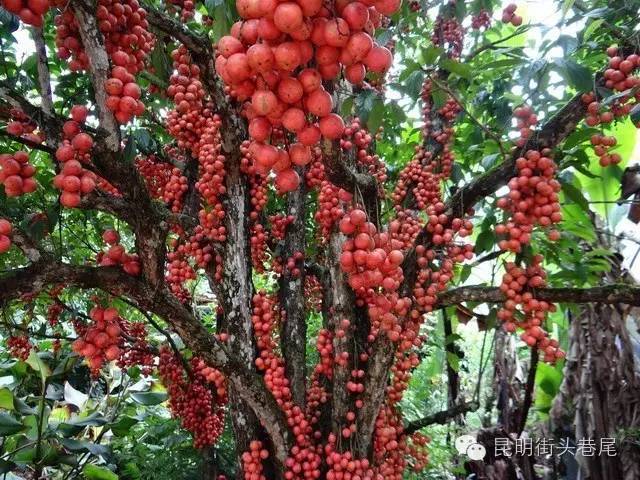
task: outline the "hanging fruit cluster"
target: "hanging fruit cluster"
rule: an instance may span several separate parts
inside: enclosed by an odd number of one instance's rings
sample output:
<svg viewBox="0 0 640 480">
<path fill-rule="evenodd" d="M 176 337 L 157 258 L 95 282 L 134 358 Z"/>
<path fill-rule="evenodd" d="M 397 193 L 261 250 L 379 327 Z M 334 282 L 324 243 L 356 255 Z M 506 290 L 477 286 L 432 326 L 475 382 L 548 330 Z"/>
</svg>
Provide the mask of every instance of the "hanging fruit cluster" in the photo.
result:
<svg viewBox="0 0 640 480">
<path fill-rule="evenodd" d="M 185 371 L 181 362 L 168 347 L 161 347 L 158 371 L 169 396 L 169 406 L 173 415 L 180 419 L 183 427 L 192 433 L 195 448 L 202 448 L 214 444 L 221 434 L 224 426 L 224 406 L 227 400 L 223 377 L 214 370 L 207 367 L 198 359 L 194 357 L 190 364 L 190 376 L 185 379 Z"/>
<path fill-rule="evenodd" d="M 141 91 L 133 76 L 144 69 L 146 58 L 153 48 L 155 41 L 154 35 L 150 33 L 146 13 L 137 0 L 99 0 L 96 12 L 98 27 L 103 36 L 107 54 L 112 64 L 110 76 L 106 81 L 104 87 L 108 95 L 106 107 L 113 112 L 117 121 L 122 124 L 127 123 L 132 117 L 141 115 L 144 111 L 144 104 L 140 101 Z M 53 4 L 63 10 L 55 17 L 56 33 L 56 42 L 58 56 L 63 59 L 70 59 L 69 66 L 72 71 L 89 69 L 89 59 L 83 47 L 78 24 L 72 10 L 61 0 L 52 0 Z"/>
<path fill-rule="evenodd" d="M 514 26 L 517 27 L 521 25 L 523 20 L 521 16 L 514 14 L 517 8 L 517 4 L 509 4 L 504 9 L 502 13 L 502 17 L 501 18 L 503 23 L 510 23 Z"/>
<path fill-rule="evenodd" d="M 88 112 L 85 106 L 76 105 L 71 108 L 71 120 L 66 121 L 63 125 L 63 142 L 56 151 L 55 157 L 62 165 L 61 171 L 53 179 L 54 186 L 61 191 L 60 202 L 63 206 L 70 208 L 77 207 L 80 203 L 82 194 L 91 193 L 96 187 L 97 176 L 82 166 L 90 162 L 90 152 L 93 146 L 93 138 L 88 134 L 81 131 L 81 126 L 86 120 Z"/>
<path fill-rule="evenodd" d="M 213 259 L 211 242 L 223 242 L 226 238 L 226 229 L 223 223 L 225 214 L 220 197 L 226 193 L 224 182 L 226 174 L 224 162 L 225 158 L 221 151 L 220 117 L 213 113 L 212 105 L 205 102 L 205 92 L 200 79 L 200 68 L 193 63 L 187 48 L 182 45 L 171 53 L 175 72 L 170 78 L 170 84 L 167 90 L 168 97 L 172 98 L 177 107 L 167 115 L 167 127 L 170 133 L 177 141 L 178 146 L 190 153 L 191 157 L 196 158 L 199 164 L 198 179 L 195 185 L 203 202 L 203 208 L 198 212 L 199 223 L 194 233 L 184 245 L 184 252 L 194 257 L 199 265 L 204 267 Z"/>
<path fill-rule="evenodd" d="M 130 344 L 125 345 L 117 362 L 118 367 L 122 369 L 126 369 L 133 366 L 140 367 L 143 375 L 151 375 L 156 357 L 153 350 L 150 346 L 147 340 L 147 330 L 145 322 L 132 322 L 121 319 L 120 324 L 124 336 Z"/>
<path fill-rule="evenodd" d="M 120 347 L 122 339 L 119 314 L 117 309 L 112 307 L 104 309 L 100 307 L 93 307 L 90 312 L 90 317 L 93 323 L 83 332 L 82 336 L 74 341 L 72 347 L 73 351 L 84 357 L 93 375 L 97 375 L 105 362 L 117 360 L 120 356 L 122 352 Z"/>
<path fill-rule="evenodd" d="M 319 0 L 292 2 L 256 2 L 237 0 L 238 11 L 245 21 L 234 24 L 230 35 L 220 39 L 217 46 L 216 70 L 224 80 L 231 95 L 241 101 L 247 101 L 245 113 L 250 122 L 249 132 L 252 142 L 250 150 L 259 173 L 266 174 L 273 169 L 276 173 L 276 186 L 280 193 L 295 190 L 300 180 L 292 165 L 306 165 L 312 161 L 311 148 L 323 137 L 330 140 L 340 139 L 344 130 L 344 123 L 340 116 L 333 113 L 334 103 L 331 94 L 322 87 L 322 80 L 334 80 L 344 68 L 344 78 L 355 84 L 363 83 L 367 70 L 382 74 L 391 66 L 392 54 L 387 49 L 376 44 L 372 38 L 375 28 L 381 25 L 381 15 L 389 15 L 399 8 L 400 0 L 383 0 L 376 2 L 354 2 L 336 5 L 338 17 L 334 15 Z M 281 141 L 283 128 L 298 141 L 291 144 Z M 313 61 L 317 67 L 308 67 Z"/>
<path fill-rule="evenodd" d="M 252 299 L 253 307 L 252 322 L 256 339 L 256 345 L 259 353 L 255 363 L 258 371 L 264 372 L 264 383 L 274 396 L 278 404 L 285 414 L 290 428 L 296 433 L 295 443 L 286 462 L 285 478 L 290 480 L 297 479 L 317 479 L 320 475 L 321 458 L 316 451 L 312 426 L 304 411 L 292 401 L 291 391 L 285 373 L 284 361 L 277 351 L 277 344 L 274 338 L 278 326 L 277 301 L 275 297 L 268 295 L 264 292 L 258 292 Z"/>
<path fill-rule="evenodd" d="M 497 206 L 510 213 L 510 219 L 504 224 L 496 225 L 496 234 L 501 235 L 506 235 L 506 239 L 500 240 L 498 245 L 500 249 L 518 253 L 522 251 L 522 246 L 529 243 L 535 226 L 546 228 L 561 221 L 562 217 L 558 196 L 561 186 L 555 177 L 557 167 L 554 161 L 547 156 L 551 152 L 545 151 L 529 150 L 524 156 L 517 159 L 515 164 L 519 174 L 508 182 L 509 194 L 498 200 Z M 558 240 L 559 232 L 552 230 L 547 234 L 551 240 Z"/>
<path fill-rule="evenodd" d="M 6 219 L 0 218 L 0 254 L 7 252 L 11 246 L 11 240 L 10 236 L 12 232 L 12 226 L 10 222 Z"/>
<path fill-rule="evenodd" d="M 44 140 L 44 136 L 42 132 L 34 133 L 37 127 L 37 124 L 21 110 L 12 107 L 9 111 L 9 115 L 13 120 L 7 124 L 6 129 L 7 133 L 15 136 L 20 137 L 38 144 L 42 143 Z"/>
<path fill-rule="evenodd" d="M 506 264 L 506 272 L 503 278 L 500 288 L 507 298 L 503 307 L 499 310 L 497 315 L 500 320 L 504 322 L 504 328 L 510 332 L 515 332 L 517 328 L 524 329 L 521 339 L 531 347 L 540 349 L 544 354 L 544 362 L 553 363 L 566 355 L 560 349 L 557 341 L 549 338 L 548 334 L 544 329 L 544 323 L 549 312 L 553 312 L 557 309 L 554 304 L 535 298 L 535 290 L 546 286 L 546 273 L 542 267 L 543 255 L 534 255 L 530 265 L 522 268 L 511 262 Z"/>
<path fill-rule="evenodd" d="M 267 480 L 263 472 L 263 468 L 262 461 L 270 457 L 267 449 L 263 448 L 262 441 L 254 440 L 249 443 L 249 450 L 243 453 L 241 457 L 242 461 L 242 468 L 245 480 Z"/>
<path fill-rule="evenodd" d="M 35 191 L 37 187 L 37 183 L 33 177 L 36 172 L 36 168 L 29 163 L 29 157 L 27 153 L 23 151 L 18 151 L 12 154 L 0 154 L 0 184 L 4 185 L 5 189 L 5 194 L 9 197 L 13 197 L 20 196 L 26 193 L 31 193 Z"/>
<path fill-rule="evenodd" d="M 109 229 L 103 232 L 102 237 L 105 242 L 110 247 L 104 252 L 99 252 L 96 259 L 99 265 L 104 266 L 109 266 L 120 265 L 127 274 L 135 276 L 139 275 L 141 270 L 139 258 L 137 254 L 131 254 L 127 253 L 124 246 L 120 244 L 120 237 L 117 231 Z"/>
<path fill-rule="evenodd" d="M 33 346 L 30 342 L 29 337 L 25 335 L 19 336 L 10 336 L 6 341 L 9 352 L 11 356 L 19 360 L 23 361 L 27 360 L 33 347 Z"/>
<path fill-rule="evenodd" d="M 609 153 L 609 150 L 617 144 L 617 139 L 613 136 L 608 136 L 600 134 L 595 134 L 591 136 L 590 141 L 593 147 L 594 152 L 599 158 L 599 164 L 603 167 L 611 165 L 617 165 L 622 161 L 622 157 L 617 152 Z"/>
<path fill-rule="evenodd" d="M 37 27 L 41 27 L 43 24 L 43 18 L 49 9 L 49 0 L 2 0 L 1 4 L 3 8 L 19 17 L 25 23 Z"/>
<path fill-rule="evenodd" d="M 116 119 L 120 124 L 126 124 L 132 117 L 142 115 L 145 110 L 144 103 L 140 100 L 141 94 L 141 90 L 135 81 L 135 77 L 123 65 L 116 65 L 112 69 L 110 78 L 105 81 L 104 87 L 108 97 L 105 104 L 109 110 L 113 112 Z M 122 52 L 117 52 L 112 59 L 115 63 L 118 59 L 122 59 L 121 63 L 127 62 L 127 55 Z"/>
<path fill-rule="evenodd" d="M 403 279 L 401 264 L 404 258 L 401 241 L 393 240 L 387 232 L 378 233 L 377 228 L 367 221 L 366 213 L 359 209 L 354 209 L 340 221 L 340 232 L 351 237 L 343 244 L 340 265 L 343 271 L 348 274 L 349 284 L 359 298 L 365 301 L 369 306 L 369 313 L 373 332 L 382 327 L 392 341 L 398 341 L 401 329 L 397 316 L 406 313 L 408 299 L 402 299 L 396 293 Z"/>
<path fill-rule="evenodd" d="M 168 205 L 172 212 L 177 213 L 182 212 L 183 202 L 183 198 L 188 190 L 188 181 L 179 168 L 175 167 L 171 164 L 163 161 L 154 155 L 147 156 L 139 156 L 135 163 L 138 170 L 145 181 L 146 186 L 150 194 L 155 198 L 161 199 Z"/>
<path fill-rule="evenodd" d="M 479 30 L 483 28 L 488 29 L 491 24 L 491 17 L 490 13 L 486 10 L 482 9 L 478 14 L 473 16 L 471 20 L 471 25 L 474 30 Z"/>
<path fill-rule="evenodd" d="M 610 89 L 620 92 L 640 86 L 640 77 L 632 75 L 633 71 L 640 67 L 640 55 L 633 53 L 625 57 L 621 53 L 617 47 L 613 46 L 607 49 L 607 55 L 610 57 L 609 62 L 609 68 L 604 71 L 605 86 Z"/>
<path fill-rule="evenodd" d="M 370 174 L 375 177 L 379 185 L 383 185 L 387 178 L 386 166 L 377 154 L 372 153 L 374 137 L 363 127 L 360 118 L 354 117 L 350 124 L 345 129 L 344 134 L 340 140 L 340 145 L 343 150 L 349 151 L 355 148 L 355 156 L 357 164 L 363 167 Z"/>
<path fill-rule="evenodd" d="M 535 127 L 538 121 L 537 117 L 530 106 L 523 105 L 514 109 L 514 115 L 516 119 L 516 125 L 520 135 L 515 144 L 519 147 L 524 147 L 528 139 L 530 138 L 534 131 L 532 127 Z"/>
<path fill-rule="evenodd" d="M 640 76 L 634 75 L 634 71 L 640 68 L 640 55 L 634 53 L 624 56 L 617 47 L 613 46 L 607 49 L 607 54 L 610 58 L 609 65 L 604 74 L 605 86 L 615 91 L 622 92 L 628 91 L 627 95 L 619 93 L 610 100 L 598 101 L 596 96 L 593 92 L 582 94 L 582 101 L 587 108 L 585 123 L 591 127 L 610 124 L 614 119 L 628 116 L 640 101 L 640 90 L 634 91 L 640 84 Z M 595 154 L 599 157 L 599 164 L 603 167 L 618 164 L 623 160 L 619 153 L 609 151 L 618 144 L 615 136 L 608 136 L 602 133 L 592 135 L 591 140 Z"/>
</svg>

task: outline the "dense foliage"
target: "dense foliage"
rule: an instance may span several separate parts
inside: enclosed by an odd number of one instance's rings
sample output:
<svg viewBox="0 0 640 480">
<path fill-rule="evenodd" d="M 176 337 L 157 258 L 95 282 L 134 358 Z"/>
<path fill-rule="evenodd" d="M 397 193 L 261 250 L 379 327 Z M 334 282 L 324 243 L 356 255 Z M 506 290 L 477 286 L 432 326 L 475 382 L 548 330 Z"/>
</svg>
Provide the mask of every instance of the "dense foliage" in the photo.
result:
<svg viewBox="0 0 640 480">
<path fill-rule="evenodd" d="M 534 11 L 540 2 L 504 5 L 488 0 L 411 1 L 391 0 L 174 0 L 166 3 L 143 0 L 2 0 L 0 87 L 0 295 L 4 363 L 0 364 L 0 471 L 7 478 L 97 479 L 202 478 L 369 480 L 411 478 L 463 478 L 495 467 L 494 478 L 539 478 L 541 468 L 570 469 L 566 460 L 507 458 L 492 453 L 498 437 L 512 443 L 524 432 L 548 434 L 554 397 L 565 399 L 584 415 L 585 404 L 571 395 L 577 353 L 589 348 L 609 360 L 622 391 L 608 396 L 614 424 L 587 432 L 597 439 L 616 437 L 620 455 L 600 465 L 605 475 L 581 463 L 587 478 L 638 478 L 639 389 L 626 319 L 627 306 L 640 306 L 640 289 L 622 272 L 636 260 L 621 251 L 619 224 L 640 222 L 640 168 L 631 164 L 640 118 L 640 4 L 629 0 L 544 2 L 548 17 Z M 601 329 L 616 338 L 599 350 L 577 333 L 575 315 L 610 306 L 617 312 Z M 473 430 L 490 455 L 471 463 L 451 446 L 455 436 Z M 594 381 L 607 383 L 608 373 L 593 369 Z M 577 426 L 569 434 L 575 443 L 584 431 Z M 517 374 L 523 360 L 527 378 Z"/>
</svg>

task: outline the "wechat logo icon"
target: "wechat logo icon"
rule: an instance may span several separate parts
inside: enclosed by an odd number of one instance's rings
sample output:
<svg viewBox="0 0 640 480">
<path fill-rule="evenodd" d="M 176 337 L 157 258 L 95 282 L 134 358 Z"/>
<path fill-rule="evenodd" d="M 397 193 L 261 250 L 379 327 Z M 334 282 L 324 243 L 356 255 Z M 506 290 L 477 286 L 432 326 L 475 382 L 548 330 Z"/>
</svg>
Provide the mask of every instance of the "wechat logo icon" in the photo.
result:
<svg viewBox="0 0 640 480">
<path fill-rule="evenodd" d="M 475 437 L 471 435 L 464 435 L 455 439 L 455 447 L 457 451 L 460 455 L 466 455 L 469 459 L 474 460 L 482 460 L 486 455 L 486 451 L 485 447 L 477 442 Z"/>
</svg>

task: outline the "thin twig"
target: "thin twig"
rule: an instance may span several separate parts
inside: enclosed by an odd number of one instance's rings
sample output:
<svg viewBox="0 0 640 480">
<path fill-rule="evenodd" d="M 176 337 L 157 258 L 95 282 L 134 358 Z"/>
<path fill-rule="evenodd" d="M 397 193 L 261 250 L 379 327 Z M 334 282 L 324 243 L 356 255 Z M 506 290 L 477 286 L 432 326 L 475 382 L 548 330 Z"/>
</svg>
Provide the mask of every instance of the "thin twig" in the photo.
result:
<svg viewBox="0 0 640 480">
<path fill-rule="evenodd" d="M 433 76 L 429 76 L 430 80 L 439 88 L 444 91 L 459 105 L 462 110 L 470 119 L 474 123 L 485 132 L 486 135 L 496 143 L 504 160 L 507 158 L 507 153 L 499 137 L 485 125 L 473 116 L 463 103 L 448 86 L 440 82 Z"/>
</svg>

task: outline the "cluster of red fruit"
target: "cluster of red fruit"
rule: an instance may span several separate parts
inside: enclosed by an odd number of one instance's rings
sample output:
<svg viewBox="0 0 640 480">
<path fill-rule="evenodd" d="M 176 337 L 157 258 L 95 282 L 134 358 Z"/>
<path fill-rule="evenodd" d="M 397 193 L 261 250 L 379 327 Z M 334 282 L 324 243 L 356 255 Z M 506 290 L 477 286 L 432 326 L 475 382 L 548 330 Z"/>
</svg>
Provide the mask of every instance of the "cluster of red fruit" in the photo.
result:
<svg viewBox="0 0 640 480">
<path fill-rule="evenodd" d="M 599 164 L 604 167 L 611 165 L 617 165 L 623 160 L 619 153 L 609 153 L 609 150 L 617 144 L 617 139 L 613 136 L 608 136 L 600 134 L 595 134 L 591 136 L 590 141 L 593 146 L 594 153 L 599 157 Z"/>
<path fill-rule="evenodd" d="M 425 469 L 429 465 L 428 446 L 430 438 L 419 432 L 415 432 L 410 437 L 410 443 L 407 444 L 407 448 L 408 454 L 412 460 L 412 468 L 415 472 L 419 472 Z"/>
<path fill-rule="evenodd" d="M 391 66 L 392 54 L 385 48 L 377 45 L 372 38 L 375 28 L 381 25 L 381 15 L 388 15 L 396 11 L 400 4 L 399 0 L 360 1 L 336 3 L 338 17 L 331 13 L 321 0 L 290 2 L 236 0 L 238 11 L 245 21 L 234 24 L 230 35 L 219 40 L 216 69 L 227 85 L 231 95 L 242 101 L 252 99 L 246 106 L 245 112 L 250 121 L 251 150 L 253 158 L 262 174 L 267 174 L 277 164 L 276 184 L 280 192 L 290 191 L 296 188 L 300 180 L 295 170 L 286 165 L 307 165 L 311 160 L 310 146 L 316 145 L 321 136 L 331 140 L 340 138 L 344 130 L 344 123 L 338 115 L 331 113 L 334 106 L 331 94 L 323 88 L 322 81 L 336 78 L 343 67 L 345 79 L 353 83 L 363 83 L 367 70 L 382 74 Z M 296 136 L 299 143 L 280 147 L 272 129 L 282 127 Z M 303 68 L 313 60 L 318 67 Z"/>
<path fill-rule="evenodd" d="M 163 162 L 154 155 L 142 156 L 137 158 L 135 163 L 138 170 L 144 179 L 147 189 L 153 197 L 161 199 L 168 205 L 172 212 L 177 213 L 182 210 L 183 198 L 188 189 L 188 182 L 186 177 L 182 173 L 180 169 L 167 162 Z"/>
<path fill-rule="evenodd" d="M 171 77 L 167 93 L 174 101 L 176 108 L 168 113 L 167 126 L 170 133 L 178 141 L 178 146 L 190 152 L 193 158 L 197 158 L 199 165 L 199 176 L 196 186 L 204 202 L 204 207 L 199 212 L 199 222 L 194 235 L 186 246 L 187 251 L 198 251 L 201 241 L 206 240 L 223 242 L 226 238 L 226 228 L 222 225 L 225 214 L 220 198 L 227 191 L 224 182 L 226 174 L 224 163 L 225 159 L 221 152 L 221 141 L 220 136 L 221 118 L 212 111 L 211 105 L 204 103 L 205 92 L 200 79 L 200 68 L 193 63 L 186 47 L 182 46 L 172 52 L 173 65 L 175 72 Z M 197 235 L 201 240 L 196 240 Z"/>
<path fill-rule="evenodd" d="M 142 374 L 149 375 L 152 373 L 155 360 L 155 355 L 154 351 L 150 346 L 147 340 L 147 330 L 145 322 L 130 322 L 122 319 L 120 325 L 123 331 L 123 336 L 127 339 L 130 344 L 123 348 L 120 356 L 117 362 L 118 368 L 125 369 L 135 366 L 140 367 Z"/>
<path fill-rule="evenodd" d="M 520 136 L 516 141 L 516 145 L 519 147 L 523 147 L 526 143 L 533 133 L 533 127 L 537 124 L 538 120 L 537 116 L 533 111 L 531 107 L 526 105 L 522 105 L 514 110 L 514 115 L 516 119 L 516 123 Z"/>
<path fill-rule="evenodd" d="M 174 239 L 173 242 L 173 251 L 168 252 L 167 257 L 168 265 L 165 277 L 173 294 L 183 302 L 187 301 L 191 297 L 184 284 L 189 280 L 196 279 L 196 272 L 187 260 L 184 246 Z M 205 253 L 205 258 L 203 258 L 203 263 L 209 263 L 212 253 Z"/>
<path fill-rule="evenodd" d="M 110 78 L 105 81 L 104 87 L 107 94 L 109 95 L 105 103 L 108 109 L 113 112 L 116 119 L 120 124 L 125 124 L 134 116 L 139 116 L 143 114 L 145 108 L 143 103 L 140 99 L 141 95 L 141 90 L 135 81 L 135 76 L 128 71 L 124 66 L 128 60 L 128 55 L 122 51 L 116 51 L 112 57 L 112 62 L 116 64 L 112 69 Z"/>
<path fill-rule="evenodd" d="M 610 57 L 609 62 L 609 68 L 605 70 L 604 74 L 605 84 L 606 87 L 616 91 L 623 91 L 640 86 L 640 77 L 631 75 L 634 70 L 640 67 L 640 55 L 633 53 L 625 57 L 621 55 L 617 47 L 613 46 L 607 49 L 607 55 Z"/>
<path fill-rule="evenodd" d="M 517 4 L 509 4 L 504 9 L 502 13 L 502 19 L 501 17 L 503 23 L 510 23 L 514 26 L 517 27 L 521 25 L 523 20 L 521 16 L 516 15 L 515 12 L 517 8 Z"/>
<path fill-rule="evenodd" d="M 449 56 L 453 58 L 459 58 L 462 52 L 463 44 L 463 28 L 459 21 L 455 18 L 446 18 L 439 14 L 435 22 L 431 39 L 434 46 L 446 48 Z"/>
<path fill-rule="evenodd" d="M 324 179 L 324 172 L 322 172 L 318 196 L 318 207 L 314 217 L 320 228 L 320 234 L 322 239 L 328 239 L 333 227 L 344 215 L 344 204 L 352 201 L 353 195 L 345 190 L 336 186 L 329 181 Z"/>
<path fill-rule="evenodd" d="M 103 232 L 102 238 L 109 246 L 106 252 L 99 252 L 96 259 L 100 266 L 109 266 L 120 265 L 127 274 L 135 276 L 139 275 L 141 270 L 139 258 L 137 254 L 131 254 L 127 253 L 124 246 L 120 244 L 120 236 L 115 230 L 109 229 Z"/>
<path fill-rule="evenodd" d="M 30 341 L 28 336 L 23 335 L 21 336 L 10 336 L 7 340 L 7 347 L 11 356 L 19 360 L 23 361 L 27 360 L 33 347 Z"/>
<path fill-rule="evenodd" d="M 263 467 L 262 462 L 269 457 L 269 453 L 267 449 L 263 448 L 262 441 L 254 440 L 249 443 L 249 450 L 243 453 L 241 457 L 242 461 L 242 468 L 245 480 L 266 480 L 266 477 L 263 473 Z"/>
<path fill-rule="evenodd" d="M 60 202 L 63 206 L 71 208 L 77 207 L 80 203 L 82 194 L 88 194 L 96 188 L 96 175 L 92 172 L 83 168 L 82 163 L 89 163 L 90 159 L 89 153 L 93 146 L 93 140 L 90 135 L 81 131 L 81 124 L 85 122 L 88 114 L 86 107 L 79 105 L 74 105 L 71 110 L 71 120 L 66 121 L 63 126 L 64 139 L 62 144 L 56 151 L 56 158 L 62 165 L 61 172 L 53 178 L 53 185 L 61 191 Z"/>
<path fill-rule="evenodd" d="M 192 0 L 170 0 L 169 6 L 174 7 L 178 7 L 180 10 L 180 17 L 183 22 L 186 22 L 194 18 L 195 12 L 195 2 Z M 202 21 L 206 23 L 204 17 Z"/>
<path fill-rule="evenodd" d="M 43 24 L 43 18 L 49 8 L 49 0 L 2 0 L 1 5 L 8 11 L 20 17 L 20 19 L 25 23 L 37 27 L 41 27 Z"/>
<path fill-rule="evenodd" d="M 192 433 L 195 448 L 201 448 L 212 445 L 217 441 L 222 432 L 224 425 L 224 405 L 226 401 L 226 391 L 215 384 L 216 375 L 201 367 L 199 359 L 192 359 L 192 376 L 186 379 L 184 369 L 180 361 L 167 346 L 161 348 L 158 371 L 169 396 L 169 406 L 173 415 L 180 419 L 183 427 Z M 217 387 L 213 392 L 211 385 Z M 219 397 L 218 392 L 224 393 Z"/>
<path fill-rule="evenodd" d="M 610 58 L 609 67 L 605 72 L 605 86 L 614 90 L 627 93 L 619 93 L 610 101 L 600 103 L 593 92 L 582 94 L 582 101 L 587 107 L 586 124 L 593 127 L 602 124 L 609 124 L 616 118 L 628 116 L 640 100 L 640 92 L 637 88 L 640 84 L 640 77 L 633 75 L 634 70 L 640 67 L 640 56 L 634 53 L 624 57 L 618 54 L 618 47 L 612 46 L 607 49 L 607 53 Z"/>
<path fill-rule="evenodd" d="M 148 30 L 149 26 L 146 17 L 146 11 L 142 8 L 137 0 L 99 0 L 96 12 L 99 29 L 104 38 L 106 51 L 111 59 L 118 58 L 116 65 L 122 65 L 131 73 L 136 73 L 144 69 L 144 60 L 153 47 L 155 38 Z M 56 16 L 54 21 L 56 26 L 56 43 L 58 56 L 63 59 L 72 59 L 69 64 L 70 70 L 77 71 L 89 68 L 89 59 L 83 47 L 78 24 L 72 10 L 67 7 L 65 0 L 51 0 L 53 4 L 61 9 L 61 13 Z"/>
<path fill-rule="evenodd" d="M 346 480 L 356 478 L 363 480 L 377 480 L 378 478 L 368 459 L 362 459 L 354 458 L 353 453 L 349 451 L 340 452 L 335 450 L 337 438 L 334 434 L 330 434 L 327 443 L 324 448 L 324 452 L 328 469 L 326 476 L 326 480 Z"/>
<path fill-rule="evenodd" d="M 354 209 L 341 220 L 339 226 L 341 233 L 353 237 L 343 243 L 340 261 L 341 269 L 349 275 L 349 284 L 360 299 L 368 303 L 372 329 L 376 330 L 378 325 L 387 332 L 391 340 L 395 341 L 399 339 L 401 329 L 397 317 L 407 308 L 406 299 L 400 299 L 396 293 L 403 279 L 401 264 L 404 258 L 401 242 L 392 239 L 387 232 L 378 232 L 376 226 L 367 221 L 365 212 L 359 209 Z"/>
<path fill-rule="evenodd" d="M 86 358 L 89 367 L 93 375 L 97 375 L 105 362 L 110 361 L 117 360 L 120 356 L 122 352 L 120 345 L 122 341 L 122 331 L 120 325 L 120 317 L 117 309 L 112 307 L 104 309 L 100 307 L 93 307 L 90 312 L 90 317 L 93 322 L 84 332 L 82 336 L 74 341 L 72 345 L 73 351 Z"/>
<path fill-rule="evenodd" d="M 274 296 L 268 295 L 264 292 L 258 292 L 253 298 L 253 307 L 252 322 L 256 339 L 256 344 L 259 354 L 255 364 L 258 370 L 264 372 L 264 383 L 274 396 L 278 404 L 284 412 L 290 427 L 296 433 L 295 443 L 286 462 L 285 478 L 289 480 L 298 479 L 310 480 L 319 478 L 321 460 L 314 446 L 313 430 L 309 419 L 299 406 L 295 405 L 292 398 L 288 380 L 285 374 L 284 361 L 277 351 L 277 345 L 274 339 L 274 335 L 277 331 L 277 300 Z"/>
<path fill-rule="evenodd" d="M 340 145 L 342 149 L 349 151 L 356 147 L 356 153 L 355 155 L 357 163 L 365 168 L 371 175 L 375 177 L 379 184 L 383 184 L 387 179 L 386 167 L 384 163 L 377 154 L 371 152 L 374 137 L 364 128 L 359 117 L 355 117 L 345 129 L 343 136 L 340 141 Z M 381 132 L 383 127 L 379 127 Z"/>
<path fill-rule="evenodd" d="M 13 120 L 7 124 L 6 130 L 9 134 L 29 140 L 37 144 L 41 143 L 44 139 L 42 132 L 38 133 L 34 133 L 37 127 L 37 124 L 21 110 L 12 107 L 9 112 L 10 115 Z"/>
<path fill-rule="evenodd" d="M 556 309 L 555 305 L 535 298 L 535 289 L 546 287 L 546 273 L 542 267 L 543 256 L 535 254 L 531 263 L 526 268 L 522 268 L 511 262 L 506 264 L 506 272 L 503 278 L 500 288 L 507 298 L 503 306 L 498 312 L 498 318 L 504 322 L 504 328 L 510 332 L 515 332 L 517 327 L 525 330 L 521 335 L 522 340 L 531 347 L 539 348 L 544 354 L 544 362 L 555 363 L 555 361 L 564 357 L 565 353 L 560 349 L 557 341 L 548 337 L 548 333 L 543 329 L 543 324 L 549 312 L 554 312 Z"/>
<path fill-rule="evenodd" d="M 534 226 L 548 227 L 561 221 L 562 217 L 558 200 L 558 193 L 561 187 L 560 183 L 554 178 L 557 167 L 554 161 L 548 157 L 550 151 L 529 150 L 525 156 L 517 159 L 516 166 L 519 174 L 507 183 L 510 190 L 508 196 L 498 199 L 497 206 L 511 213 L 511 217 L 507 224 L 496 225 L 496 234 L 501 235 L 508 235 L 507 239 L 500 240 L 498 245 L 500 249 L 520 253 L 523 245 L 529 243 Z M 551 230 L 548 234 L 549 239 L 553 241 L 558 240 L 561 234 L 556 230 Z"/>
<path fill-rule="evenodd" d="M 12 154 L 0 154 L 0 184 L 3 184 L 5 188 L 5 194 L 9 197 L 13 197 L 20 196 L 26 193 L 31 193 L 35 191 L 37 187 L 37 183 L 33 177 L 36 172 L 36 168 L 29 163 L 29 155 L 23 151 L 18 151 Z"/>
<path fill-rule="evenodd" d="M 10 222 L 6 219 L 0 218 L 0 254 L 7 252 L 11 246 L 11 240 L 10 236 L 12 232 L 12 226 Z"/>
<path fill-rule="evenodd" d="M 471 20 L 471 25 L 474 30 L 479 30 L 483 28 L 489 28 L 491 23 L 491 17 L 490 13 L 486 10 L 482 9 L 478 14 L 474 15 Z"/>
<path fill-rule="evenodd" d="M 373 450 L 375 463 L 378 465 L 379 480 L 402 480 L 406 465 L 407 455 L 409 453 L 407 449 L 406 436 L 404 432 L 402 415 L 397 409 L 388 405 L 384 405 L 381 409 L 376 420 L 376 427 L 374 431 Z"/>
</svg>

